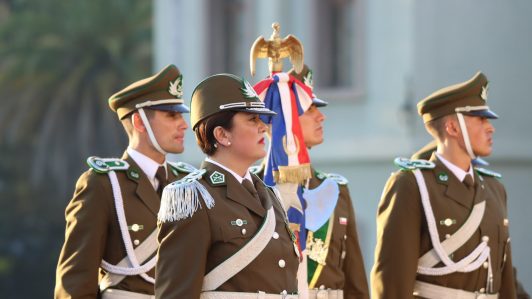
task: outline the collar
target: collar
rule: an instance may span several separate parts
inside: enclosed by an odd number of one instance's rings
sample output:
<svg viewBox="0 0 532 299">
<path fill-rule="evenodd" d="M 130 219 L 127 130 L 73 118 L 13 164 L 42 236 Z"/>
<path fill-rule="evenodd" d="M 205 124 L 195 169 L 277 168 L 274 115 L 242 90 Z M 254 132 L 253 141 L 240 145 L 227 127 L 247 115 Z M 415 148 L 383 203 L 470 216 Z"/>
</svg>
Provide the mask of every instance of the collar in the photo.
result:
<svg viewBox="0 0 532 299">
<path fill-rule="evenodd" d="M 161 166 L 165 167 L 166 171 L 167 169 L 166 161 L 163 165 L 159 164 L 147 156 L 133 149 L 128 147 L 127 152 L 131 158 L 135 161 L 141 170 L 145 173 L 148 178 L 150 182 L 155 188 L 158 186 L 158 182 L 156 181 L 155 176 L 157 169 Z"/>
<path fill-rule="evenodd" d="M 451 162 L 447 160 L 441 155 L 439 153 L 435 153 L 438 159 L 455 175 L 460 182 L 463 182 L 464 179 L 467 174 L 470 174 L 474 181 L 473 168 L 471 164 L 467 172 L 457 166 Z"/>
<path fill-rule="evenodd" d="M 215 165 L 223 169 L 233 175 L 237 181 L 241 184 L 245 178 L 253 182 L 252 178 L 248 169 L 244 177 L 242 177 L 224 165 L 214 160 L 209 157 L 207 157 L 206 156 L 205 161 Z"/>
</svg>

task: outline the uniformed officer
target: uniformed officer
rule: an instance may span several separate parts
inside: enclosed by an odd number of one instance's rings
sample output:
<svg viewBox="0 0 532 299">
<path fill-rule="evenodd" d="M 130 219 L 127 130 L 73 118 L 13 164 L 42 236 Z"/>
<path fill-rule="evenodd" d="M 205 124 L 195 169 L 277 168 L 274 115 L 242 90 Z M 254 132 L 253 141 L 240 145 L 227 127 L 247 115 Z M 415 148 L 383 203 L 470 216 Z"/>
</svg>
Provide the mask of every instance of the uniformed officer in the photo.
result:
<svg viewBox="0 0 532 299">
<path fill-rule="evenodd" d="M 264 138 L 267 127 L 259 118 L 260 114 L 275 114 L 267 109 L 247 81 L 229 74 L 218 74 L 207 78 L 198 85 L 193 93 L 191 103 L 191 122 L 199 147 L 207 156 L 201 169 L 167 186 L 164 191 L 159 216 L 159 232 L 158 239 L 160 243 L 157 266 L 156 298 L 297 298 L 297 282 L 296 277 L 299 261 L 294 245 L 295 238 L 288 229 L 286 215 L 276 196 L 257 176 L 249 173 L 248 168 L 256 161 L 266 156 Z"/>
<path fill-rule="evenodd" d="M 427 130 L 437 142 L 437 152 L 428 160 L 395 159 L 401 170 L 393 174 L 386 184 L 378 209 L 377 222 L 377 244 L 371 282 L 373 297 L 381 298 L 515 298 L 515 283 L 513 273 L 506 203 L 506 193 L 497 173 L 483 169 L 474 169 L 470 160 L 491 154 L 494 129 L 489 120 L 498 117 L 487 106 L 488 79 L 481 73 L 477 73 L 472 79 L 437 91 L 418 103 L 418 112 L 423 118 Z"/>
<path fill-rule="evenodd" d="M 353 205 L 349 193 L 347 179 L 337 174 L 325 173 L 312 168 L 312 177 L 306 181 L 303 196 L 306 200 L 307 206 L 305 211 L 307 235 L 307 271 L 309 291 L 309 298 L 343 298 L 355 299 L 370 298 L 363 260 L 360 248 Z M 323 143 L 323 123 L 326 117 L 318 108 L 325 107 L 328 103 L 314 96 L 311 107 L 298 117 L 305 145 L 308 149 Z M 305 65 L 302 72 L 298 74 L 293 69 L 288 73 L 312 89 L 313 85 L 312 71 Z"/>
<path fill-rule="evenodd" d="M 91 157 L 87 161 L 90 168 L 78 179 L 74 195 L 66 210 L 66 227 L 65 240 L 58 262 L 56 275 L 55 298 L 153 298 L 154 293 L 155 255 L 157 247 L 156 232 L 156 216 L 159 209 L 162 189 L 167 183 L 187 174 L 192 166 L 182 163 L 175 164 L 166 161 L 166 153 L 182 153 L 184 149 L 183 138 L 188 125 L 181 114 L 189 111 L 182 98 L 182 75 L 174 65 L 169 65 L 154 76 L 135 82 L 109 98 L 109 106 L 118 116 L 124 127 L 129 139 L 129 145 L 121 159 L 114 159 Z"/>
</svg>

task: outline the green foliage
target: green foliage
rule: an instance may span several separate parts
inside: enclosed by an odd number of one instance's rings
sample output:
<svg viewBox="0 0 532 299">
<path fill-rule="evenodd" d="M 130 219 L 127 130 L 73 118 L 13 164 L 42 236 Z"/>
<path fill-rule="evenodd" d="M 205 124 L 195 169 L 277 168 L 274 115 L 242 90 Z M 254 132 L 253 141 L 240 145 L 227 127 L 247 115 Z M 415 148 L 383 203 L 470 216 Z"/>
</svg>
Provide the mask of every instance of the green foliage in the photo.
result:
<svg viewBox="0 0 532 299">
<path fill-rule="evenodd" d="M 55 266 L 64 234 L 64 209 L 73 191 L 75 181 L 81 172 L 87 168 L 84 161 L 88 155 L 119 156 L 127 145 L 126 135 L 115 114 L 110 111 L 107 102 L 108 97 L 128 84 L 151 73 L 151 29 L 152 20 L 151 1 L 139 0 L 102 0 L 80 1 L 48 0 L 42 1 L 15 0 L 0 3 L 0 97 L 2 104 L 0 111 L 0 286 L 3 298 L 42 298 L 51 296 L 55 277 Z"/>
</svg>

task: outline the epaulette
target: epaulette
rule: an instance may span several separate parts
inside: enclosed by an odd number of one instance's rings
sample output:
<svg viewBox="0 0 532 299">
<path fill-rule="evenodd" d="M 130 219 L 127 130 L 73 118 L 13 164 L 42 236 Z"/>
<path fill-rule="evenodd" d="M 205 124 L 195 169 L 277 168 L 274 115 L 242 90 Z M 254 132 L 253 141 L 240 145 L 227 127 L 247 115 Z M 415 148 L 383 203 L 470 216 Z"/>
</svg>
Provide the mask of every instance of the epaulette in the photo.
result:
<svg viewBox="0 0 532 299">
<path fill-rule="evenodd" d="M 164 188 L 161 200 L 160 209 L 158 215 L 158 220 L 161 222 L 170 222 L 188 218 L 193 216 L 193 215 L 201 206 L 199 200 L 199 195 L 201 195 L 206 206 L 209 209 L 213 207 L 215 203 L 213 198 L 207 190 L 199 181 L 207 171 L 204 169 L 197 169 L 181 179 L 169 184 Z"/>
<path fill-rule="evenodd" d="M 480 167 L 476 167 L 474 168 L 476 172 L 482 175 L 498 178 L 498 179 L 502 178 L 502 174 L 496 172 L 485 168 Z"/>
<path fill-rule="evenodd" d="M 252 166 L 248 169 L 250 173 L 257 175 L 262 171 L 263 167 L 262 165 L 256 165 Z"/>
<path fill-rule="evenodd" d="M 406 158 L 398 157 L 394 160 L 394 164 L 401 168 L 401 170 L 405 170 L 426 169 L 431 169 L 435 168 L 435 164 L 433 162 L 426 160 L 419 159 L 415 160 L 413 160 Z"/>
<path fill-rule="evenodd" d="M 172 169 L 182 173 L 191 173 L 197 170 L 194 166 L 188 163 L 179 161 L 180 162 L 171 162 L 167 161 L 167 162 L 172 168 Z M 178 174 L 174 172 L 174 176 Z"/>
<path fill-rule="evenodd" d="M 121 171 L 129 169 L 129 164 L 125 161 L 121 159 L 115 158 L 101 158 L 94 156 L 88 158 L 86 162 L 87 162 L 88 166 L 92 169 L 97 173 L 105 174 L 111 171 Z"/>
<path fill-rule="evenodd" d="M 348 183 L 348 179 L 343 176 L 339 174 L 332 173 L 328 173 L 322 172 L 318 170 L 315 170 L 315 174 L 318 179 L 323 180 L 328 178 L 331 179 L 335 181 L 340 185 L 347 185 Z"/>
</svg>

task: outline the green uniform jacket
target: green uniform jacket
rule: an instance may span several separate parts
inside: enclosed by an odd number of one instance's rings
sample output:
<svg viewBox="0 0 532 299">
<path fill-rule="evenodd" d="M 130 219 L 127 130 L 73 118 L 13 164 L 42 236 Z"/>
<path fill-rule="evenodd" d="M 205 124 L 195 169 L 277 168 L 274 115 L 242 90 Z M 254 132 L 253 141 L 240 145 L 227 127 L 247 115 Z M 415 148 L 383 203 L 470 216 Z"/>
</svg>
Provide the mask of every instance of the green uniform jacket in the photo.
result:
<svg viewBox="0 0 532 299">
<path fill-rule="evenodd" d="M 285 290 L 289 293 L 297 293 L 297 281 L 296 277 L 299 261 L 295 251 L 293 242 L 287 228 L 285 213 L 272 191 L 268 189 L 258 177 L 252 175 L 254 184 L 261 202 L 250 194 L 232 175 L 216 165 L 206 162 L 203 167 L 208 171 L 199 181 L 207 190 L 214 199 L 215 203 L 214 207 L 208 209 L 200 197 L 201 207 L 191 217 L 173 222 L 160 223 L 158 239 L 160 244 L 156 272 L 156 297 L 165 299 L 180 298 L 199 298 L 204 277 L 210 271 L 235 253 L 249 241 L 260 227 L 266 214 L 267 208 L 273 205 L 275 209 L 276 225 L 275 230 L 278 234 L 278 239 L 272 238 L 263 251 L 245 268 L 219 287 L 216 291 L 253 292 L 263 291 L 269 293 L 279 294 Z M 211 186 L 210 176 L 216 171 L 224 175 L 226 182 Z M 246 222 L 241 226 L 235 225 L 238 218 Z"/>
<path fill-rule="evenodd" d="M 100 267 L 102 259 L 115 265 L 126 256 L 118 222 L 110 180 L 108 174 L 99 174 L 92 170 L 88 170 L 78 179 L 74 195 L 66 210 L 66 222 L 65 241 L 59 259 L 56 272 L 55 298 L 97 298 L 99 291 L 98 282 L 105 273 Z M 132 158 L 125 153 L 122 159 L 126 161 L 130 166 L 127 171 L 116 171 L 122 194 L 126 218 L 128 225 L 138 224 L 144 226 L 136 232 L 129 230 L 132 242 L 139 239 L 140 243 L 156 229 L 157 215 L 160 204 L 160 200 L 156 192 L 146 176 Z M 154 295 L 154 286 L 139 276 L 130 276 L 111 288 Z M 173 181 L 184 174 L 176 176 L 168 165 L 169 181 Z M 155 271 L 151 270 L 147 275 L 154 277 Z"/>
<path fill-rule="evenodd" d="M 385 186 L 377 214 L 377 243 L 371 281 L 373 298 L 413 298 L 414 282 L 418 280 L 442 286 L 474 292 L 486 288 L 487 269 L 482 266 L 478 269 L 469 273 L 454 273 L 442 276 L 426 276 L 416 274 L 418 258 L 431 249 L 432 247 L 418 187 L 414 175 L 409 171 L 398 171 L 391 176 Z M 469 254 L 481 241 L 483 236 L 488 236 L 494 278 L 493 285 L 494 292 L 499 292 L 499 298 L 516 298 L 509 237 L 509 229 L 507 225 L 507 202 L 505 188 L 496 178 L 475 174 L 475 187 L 470 190 L 461 182 L 433 154 L 431 161 L 436 164 L 436 168 L 422 170 L 426 183 L 441 242 L 445 239 L 447 234 L 452 234 L 461 227 L 468 217 L 474 204 L 485 201 L 486 207 L 484 216 L 479 227 L 470 239 L 451 256 L 452 260 L 457 261 Z M 446 219 L 456 220 L 454 224 L 447 226 L 439 222 Z M 436 266 L 442 267 L 442 262 Z"/>
<path fill-rule="evenodd" d="M 316 289 L 322 286 L 326 289 L 343 289 L 345 299 L 369 299 L 369 292 L 362 254 L 360 249 L 354 210 L 347 185 L 339 185 L 340 189 L 339 197 L 334 212 L 334 220 L 332 233 L 328 253 L 326 259 L 326 265 L 322 268 L 321 273 L 315 285 Z M 309 188 L 313 189 L 319 186 L 323 180 L 318 179 L 313 171 L 313 176 L 309 184 Z M 347 218 L 347 225 L 340 224 L 340 217 Z"/>
</svg>

